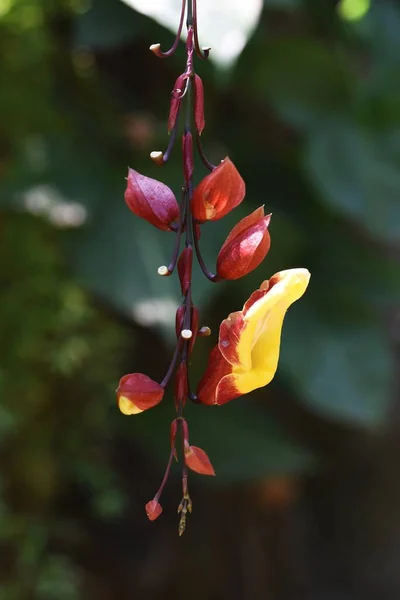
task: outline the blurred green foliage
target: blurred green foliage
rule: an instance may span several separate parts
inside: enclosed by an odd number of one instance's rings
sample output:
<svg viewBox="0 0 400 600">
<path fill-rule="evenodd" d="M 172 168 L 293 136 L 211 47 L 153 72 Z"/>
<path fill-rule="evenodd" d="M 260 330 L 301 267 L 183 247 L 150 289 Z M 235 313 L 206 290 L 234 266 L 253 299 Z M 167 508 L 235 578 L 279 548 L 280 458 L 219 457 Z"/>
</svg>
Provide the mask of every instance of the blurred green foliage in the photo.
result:
<svg viewBox="0 0 400 600">
<path fill-rule="evenodd" d="M 151 483 L 139 491 L 137 511 L 155 486 L 168 443 L 168 423 L 173 411 L 168 402 L 137 419 L 123 419 L 114 408 L 114 390 L 121 374 L 139 369 L 161 378 L 166 366 L 179 287 L 173 278 L 157 278 L 156 267 L 168 261 L 173 239 L 132 216 L 122 201 L 127 165 L 159 179 L 179 191 L 181 178 L 178 152 L 162 171 L 148 160 L 149 151 L 165 147 L 169 92 L 184 63 L 182 49 L 168 61 L 159 61 L 147 51 L 150 43 L 159 40 L 164 48 L 172 41 L 170 32 L 116 0 L 0 0 L 0 233 L 1 331 L 0 368 L 0 553 L 11 558 L 0 566 L 1 599 L 80 599 L 79 571 L 63 551 L 50 548 L 65 528 L 79 539 L 74 516 L 65 516 L 58 503 L 70 489 L 85 490 L 93 515 L 105 520 L 125 515 L 129 500 L 120 479 L 125 468 L 111 459 L 116 446 L 133 447 L 155 459 Z M 281 473 L 302 473 L 318 468 L 320 461 L 309 439 L 296 440 L 268 410 L 268 401 L 290 395 L 307 412 L 356 428 L 383 426 L 392 400 L 393 360 L 389 327 L 400 299 L 400 5 L 394 0 L 373 3 L 363 18 L 347 21 L 345 4 L 326 0 L 265 0 L 260 24 L 234 67 L 226 74 L 210 63 L 197 65 L 206 87 L 206 128 L 202 141 L 214 163 L 229 153 L 247 182 L 247 200 L 228 219 L 205 228 L 202 248 L 210 267 L 233 222 L 263 203 L 274 215 L 271 225 L 272 249 L 264 264 L 242 281 L 214 287 L 195 273 L 195 300 L 216 335 L 219 320 L 242 305 L 253 289 L 277 270 L 304 265 L 313 273 L 309 291 L 286 319 L 278 381 L 254 399 L 245 398 L 225 408 L 189 407 L 193 440 L 208 451 L 219 475 L 213 485 L 240 483 Z M 201 374 L 211 342 L 199 341 L 193 366 L 193 380 Z"/>
</svg>

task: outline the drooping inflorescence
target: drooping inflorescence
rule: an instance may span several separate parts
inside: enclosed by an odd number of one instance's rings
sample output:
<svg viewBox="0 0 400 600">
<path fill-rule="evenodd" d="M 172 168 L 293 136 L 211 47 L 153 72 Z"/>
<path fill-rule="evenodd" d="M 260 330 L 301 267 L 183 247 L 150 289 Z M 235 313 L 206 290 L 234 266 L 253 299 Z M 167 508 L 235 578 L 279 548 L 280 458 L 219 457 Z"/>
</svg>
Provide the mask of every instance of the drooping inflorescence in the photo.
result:
<svg viewBox="0 0 400 600">
<path fill-rule="evenodd" d="M 170 264 L 159 266 L 158 275 L 169 276 L 177 269 L 183 300 L 176 313 L 176 347 L 166 375 L 160 383 L 141 373 L 126 374 L 120 381 L 117 391 L 118 406 L 123 414 L 135 415 L 155 406 L 162 401 L 166 387 L 174 376 L 174 400 L 176 415 L 170 427 L 170 455 L 161 485 L 153 499 L 146 504 L 146 514 L 151 521 L 157 519 L 162 511 L 160 499 L 174 459 L 182 455 L 182 499 L 177 510 L 180 514 L 179 535 L 185 531 L 187 515 L 193 510 L 188 488 L 188 469 L 204 475 L 214 475 L 214 469 L 205 451 L 190 444 L 188 423 L 184 417 L 184 408 L 187 400 L 206 405 L 220 405 L 269 383 L 276 372 L 279 356 L 281 330 L 286 309 L 302 295 L 307 287 L 310 275 L 306 269 L 293 269 L 280 272 L 261 284 L 245 304 L 242 311 L 232 313 L 221 324 L 218 343 L 210 354 L 209 364 L 194 394 L 189 381 L 189 359 L 197 337 L 212 334 L 207 326 L 199 327 L 199 312 L 192 299 L 192 265 L 195 256 L 205 276 L 212 282 L 239 279 L 254 270 L 264 259 L 270 247 L 269 227 L 271 215 L 264 215 L 264 207 L 260 207 L 238 222 L 228 236 L 217 257 L 215 274 L 208 270 L 201 254 L 200 245 L 201 226 L 208 221 L 220 220 L 240 204 L 245 196 L 245 182 L 228 156 L 216 167 L 205 156 L 200 137 L 205 127 L 203 82 L 194 69 L 194 55 L 203 60 L 208 57 L 210 48 L 200 48 L 198 38 L 196 0 L 183 0 L 177 35 L 171 49 L 163 53 L 158 43 L 149 48 L 157 57 L 166 58 L 176 52 L 186 16 L 186 64 L 184 72 L 178 77 L 172 90 L 168 121 L 169 143 L 165 152 L 153 151 L 150 158 L 160 166 L 167 162 L 180 131 L 183 166 L 182 186 L 179 203 L 171 189 L 160 181 L 145 176 L 130 168 L 128 174 L 125 201 L 132 212 L 163 231 L 175 232 L 175 242 Z M 194 185 L 194 146 L 209 173 Z"/>
</svg>

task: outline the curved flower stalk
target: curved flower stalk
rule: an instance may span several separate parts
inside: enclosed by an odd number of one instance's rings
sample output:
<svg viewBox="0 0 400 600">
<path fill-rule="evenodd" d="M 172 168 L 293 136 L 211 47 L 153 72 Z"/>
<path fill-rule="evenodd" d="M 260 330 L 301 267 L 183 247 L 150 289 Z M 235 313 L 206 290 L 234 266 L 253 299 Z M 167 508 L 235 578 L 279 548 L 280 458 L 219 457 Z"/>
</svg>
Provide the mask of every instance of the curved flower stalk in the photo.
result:
<svg viewBox="0 0 400 600">
<path fill-rule="evenodd" d="M 194 55 L 206 60 L 210 49 L 201 49 L 198 42 L 196 0 L 182 0 L 181 16 L 176 39 L 171 48 L 164 53 L 158 43 L 149 47 L 157 57 L 166 58 L 176 52 L 186 13 L 186 64 L 183 73 L 176 79 L 172 92 L 167 126 L 170 138 L 166 151 L 153 151 L 149 157 L 159 166 L 168 162 L 180 130 L 182 158 L 182 189 L 179 203 L 172 189 L 161 182 L 129 169 L 125 199 L 130 211 L 161 230 L 174 233 L 175 241 L 170 263 L 159 267 L 158 275 L 169 276 L 177 269 L 182 293 L 182 302 L 176 313 L 176 347 L 169 367 L 162 381 L 158 383 L 143 373 L 126 374 L 120 381 L 117 391 L 118 406 L 124 415 L 136 415 L 162 402 L 166 388 L 174 377 L 175 416 L 170 427 L 170 454 L 161 486 L 153 498 L 144 507 L 151 522 L 162 514 L 160 498 L 169 476 L 174 459 L 182 461 L 182 499 L 178 507 L 180 536 L 185 531 L 187 516 L 193 509 L 188 487 L 188 469 L 203 475 L 216 475 L 205 450 L 190 444 L 188 423 L 184 417 L 184 410 L 187 400 L 208 405 L 223 404 L 270 382 L 277 368 L 282 325 L 286 309 L 305 292 L 310 275 L 305 268 L 279 272 L 253 293 L 241 311 L 231 314 L 221 324 L 218 344 L 211 353 L 208 366 L 195 394 L 191 390 L 189 379 L 189 359 L 197 338 L 210 335 L 210 328 L 199 326 L 199 312 L 192 299 L 192 265 L 195 256 L 206 278 L 213 282 L 238 279 L 248 274 L 262 262 L 270 247 L 269 227 L 271 215 L 264 215 L 264 207 L 260 207 L 238 222 L 228 236 L 217 257 L 215 274 L 209 271 L 202 257 L 199 243 L 202 224 L 222 218 L 239 205 L 245 197 L 245 182 L 228 156 L 216 167 L 206 157 L 200 139 L 205 126 L 203 82 L 194 69 Z M 194 146 L 209 173 L 195 185 L 194 178 Z"/>
</svg>

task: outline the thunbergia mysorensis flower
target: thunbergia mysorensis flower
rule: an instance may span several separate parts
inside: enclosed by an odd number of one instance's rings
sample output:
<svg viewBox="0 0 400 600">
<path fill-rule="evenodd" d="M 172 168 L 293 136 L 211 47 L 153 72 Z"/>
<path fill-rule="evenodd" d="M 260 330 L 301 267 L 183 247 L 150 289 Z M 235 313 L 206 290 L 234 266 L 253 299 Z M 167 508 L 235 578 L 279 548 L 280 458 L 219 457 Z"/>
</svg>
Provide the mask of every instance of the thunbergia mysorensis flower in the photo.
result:
<svg viewBox="0 0 400 600">
<path fill-rule="evenodd" d="M 177 340 L 172 360 L 163 380 L 158 383 L 143 373 L 132 373 L 122 377 L 117 390 L 117 403 L 124 415 L 136 415 L 155 406 L 162 401 L 166 387 L 175 376 L 174 397 L 175 416 L 170 427 L 170 453 L 162 483 L 154 497 L 145 506 L 147 516 L 152 522 L 162 514 L 162 507 L 159 501 L 168 478 L 174 459 L 182 461 L 182 499 L 178 507 L 180 536 L 184 532 L 188 513 L 193 512 L 188 486 L 188 470 L 204 475 L 216 475 L 206 451 L 189 443 L 189 427 L 183 413 L 187 400 L 207 405 L 222 404 L 269 383 L 276 372 L 279 356 L 281 330 L 285 313 L 289 306 L 303 295 L 310 277 L 307 269 L 294 269 L 277 273 L 252 294 L 241 311 L 232 314 L 220 324 L 219 344 L 212 350 L 207 368 L 195 395 L 189 383 L 189 361 L 196 338 L 212 334 L 207 326 L 199 327 L 199 312 L 192 299 L 192 264 L 195 255 L 205 276 L 212 282 L 238 279 L 255 269 L 265 257 L 270 247 L 269 225 L 271 217 L 260 207 L 238 222 L 226 239 L 218 255 L 215 275 L 209 271 L 202 257 L 199 243 L 202 224 L 221 219 L 241 203 L 245 195 L 245 182 L 228 156 L 216 167 L 206 157 L 200 139 L 205 126 L 203 81 L 194 70 L 194 55 L 203 60 L 208 57 L 209 49 L 200 47 L 198 42 L 196 0 L 182 0 L 181 16 L 176 38 L 170 50 L 163 52 L 157 43 L 149 48 L 159 58 L 168 58 L 178 47 L 186 13 L 186 64 L 184 72 L 176 79 L 171 95 L 167 129 L 171 137 L 166 151 L 154 151 L 149 155 L 155 164 L 164 165 L 169 159 L 179 131 L 181 131 L 182 173 L 181 197 L 179 205 L 172 190 L 164 184 L 129 169 L 125 199 L 131 211 L 161 230 L 175 232 L 175 242 L 170 264 L 159 266 L 158 275 L 169 276 L 177 269 L 182 295 L 182 303 L 176 311 L 175 327 Z M 194 186 L 194 146 L 209 173 Z"/>
<path fill-rule="evenodd" d="M 292 269 L 280 272 L 261 284 L 260 288 L 253 293 L 245 304 L 242 310 L 232 313 L 221 323 L 218 344 L 211 353 L 208 366 L 197 390 L 197 396 L 201 403 L 210 405 L 215 404 L 220 405 L 270 383 L 276 372 L 279 358 L 281 334 L 284 317 L 289 306 L 303 295 L 308 285 L 310 274 L 306 269 Z"/>
</svg>

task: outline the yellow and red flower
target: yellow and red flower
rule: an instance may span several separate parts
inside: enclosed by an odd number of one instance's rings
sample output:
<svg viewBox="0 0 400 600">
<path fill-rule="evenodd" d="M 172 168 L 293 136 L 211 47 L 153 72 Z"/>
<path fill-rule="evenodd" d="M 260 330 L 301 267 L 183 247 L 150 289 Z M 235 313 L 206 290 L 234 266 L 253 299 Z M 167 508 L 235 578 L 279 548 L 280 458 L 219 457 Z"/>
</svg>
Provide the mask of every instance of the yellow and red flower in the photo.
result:
<svg viewBox="0 0 400 600">
<path fill-rule="evenodd" d="M 117 391 L 117 402 L 120 410 L 123 414 L 128 415 L 138 414 L 157 405 L 162 400 L 164 393 L 164 389 L 160 384 L 144 374 L 140 373 L 128 374 L 121 378 Z"/>
<path fill-rule="evenodd" d="M 232 313 L 221 323 L 218 345 L 212 350 L 207 368 L 197 390 L 197 395 L 201 403 L 209 405 L 220 405 L 270 383 L 276 372 L 279 358 L 281 334 L 284 317 L 289 306 L 303 295 L 309 283 L 310 273 L 305 269 L 299 268 L 279 272 L 261 284 L 260 288 L 253 293 L 244 305 L 243 310 Z"/>
</svg>

